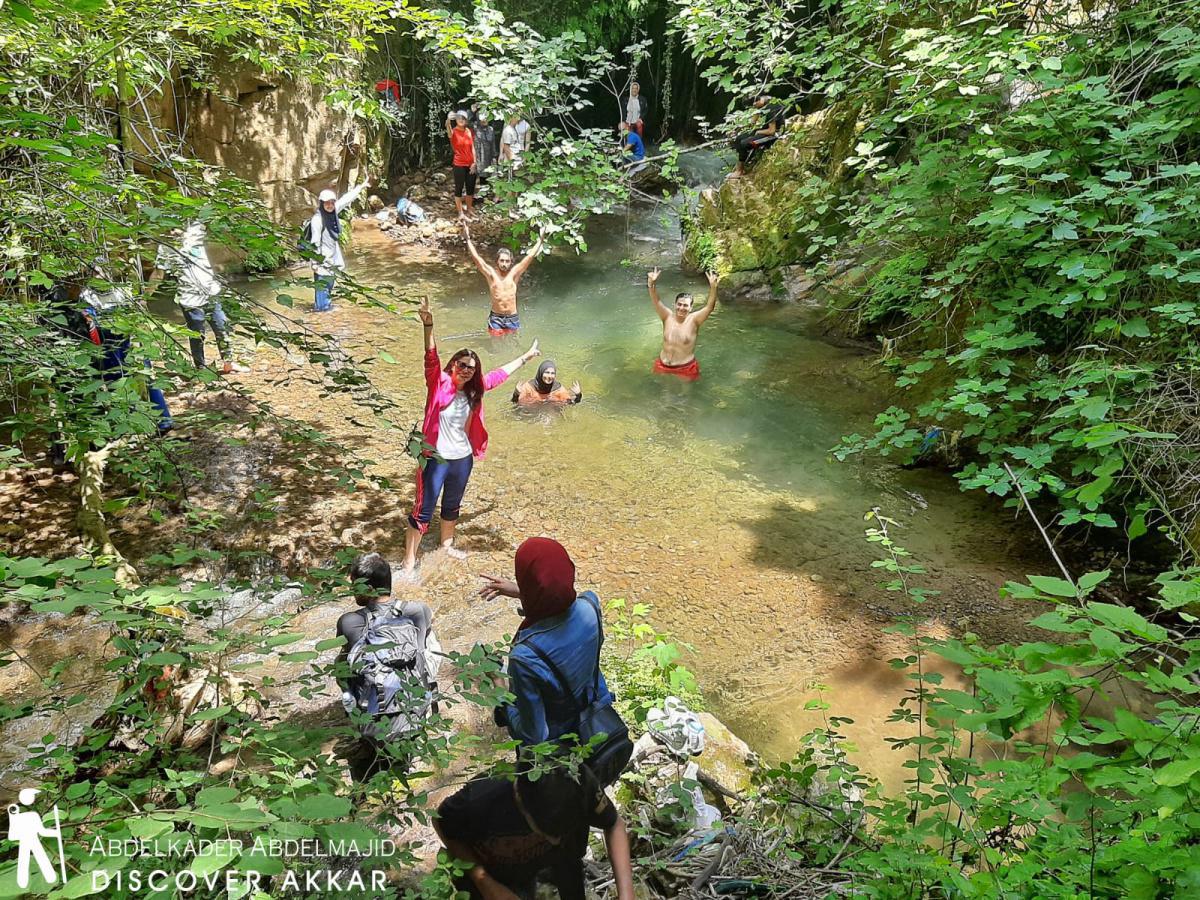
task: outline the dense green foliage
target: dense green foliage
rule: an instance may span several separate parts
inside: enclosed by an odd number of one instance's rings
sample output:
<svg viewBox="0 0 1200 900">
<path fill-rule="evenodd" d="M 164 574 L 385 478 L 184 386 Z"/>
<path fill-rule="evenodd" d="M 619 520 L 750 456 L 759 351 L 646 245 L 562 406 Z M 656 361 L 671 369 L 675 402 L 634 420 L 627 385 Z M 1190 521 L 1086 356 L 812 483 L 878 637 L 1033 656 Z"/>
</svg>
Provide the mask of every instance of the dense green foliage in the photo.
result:
<svg viewBox="0 0 1200 900">
<path fill-rule="evenodd" d="M 1014 486 L 1002 465 L 1009 463 L 1026 492 L 1059 507 L 1058 523 L 1121 527 L 1134 539 L 1158 522 L 1190 552 L 1199 504 L 1192 481 L 1195 295 L 1200 162 L 1197 10 L 1190 4 L 1133 2 L 1079 4 L 844 2 L 770 4 L 770 16 L 749 4 L 726 4 L 686 4 L 689 38 L 710 63 L 708 76 L 733 88 L 765 82 L 809 104 L 831 104 L 858 118 L 857 141 L 843 181 L 816 175 L 802 183 L 790 208 L 810 265 L 857 257 L 869 271 L 842 304 L 855 326 L 884 335 L 903 397 L 879 418 L 875 435 L 849 437 L 841 454 L 870 449 L 911 459 L 934 425 L 979 455 L 960 472 L 964 486 L 1010 497 Z"/>
<path fill-rule="evenodd" d="M 806 790 L 817 777 L 840 788 L 823 809 L 853 839 L 831 840 L 823 830 L 811 841 L 797 828 L 798 850 L 820 865 L 832 858 L 854 872 L 859 895 L 885 897 L 1157 897 L 1194 895 L 1200 885 L 1196 792 L 1200 787 L 1200 679 L 1195 628 L 1174 632 L 1153 620 L 1174 617 L 1200 599 L 1196 572 L 1171 572 L 1157 580 L 1148 618 L 1128 606 L 1093 599 L 1111 573 L 1089 573 L 1076 581 L 1038 576 L 1005 587 L 1012 596 L 1046 603 L 1051 609 L 1030 623 L 1047 634 L 1042 640 L 988 647 L 970 633 L 957 640 L 919 637 L 922 568 L 889 537 L 890 520 L 878 517 L 868 536 L 882 549 L 881 568 L 892 576 L 885 588 L 914 602 L 898 630 L 915 638 L 913 653 L 891 663 L 913 683 L 891 720 L 893 747 L 904 754 L 909 775 L 902 792 L 890 795 L 846 760 L 842 730 L 848 719 L 831 716 L 828 727 L 811 735 L 795 761 L 766 774 L 764 791 L 786 798 Z M 962 683 L 946 674 L 961 666 Z M 826 706 L 839 713 L 836 696 Z"/>
<path fill-rule="evenodd" d="M 842 452 L 916 453 L 934 423 L 978 452 L 962 473 L 964 485 L 1009 494 L 1008 463 L 1027 493 L 1057 502 L 1060 522 L 1124 528 L 1132 539 L 1162 521 L 1181 544 L 1191 546 L 1200 500 L 1190 483 L 1197 238 L 1200 14 L 1185 5 L 1131 2 L 1071 12 L 1015 4 L 680 2 L 677 25 L 717 87 L 746 95 L 761 86 L 853 112 L 860 130 L 843 178 L 815 172 L 785 199 L 813 266 L 859 258 L 867 277 L 846 299 L 845 314 L 886 336 L 901 389 L 914 398 L 880 416 L 877 435 L 850 438 Z M 0 331 L 7 465 L 27 466 L 59 435 L 78 464 L 104 446 L 130 494 L 116 505 L 173 498 L 182 453 L 172 440 L 150 440 L 156 416 L 144 397 L 147 386 L 210 388 L 218 377 L 187 362 L 182 330 L 149 313 L 144 270 L 172 229 L 200 219 L 218 244 L 268 265 L 295 239 L 266 223 L 253 188 L 186 157 L 144 105 L 168 79 L 202 87 L 230 57 L 298 78 L 338 79 L 331 99 L 367 121 L 385 115 L 352 73 L 382 40 L 418 46 L 441 99 L 457 83 L 493 105 L 515 104 L 553 121 L 515 177 L 496 186 L 521 239 L 535 230 L 584 250 L 584 220 L 627 199 L 604 133 L 576 133 L 587 87 L 617 64 L 595 33 L 622 33 L 648 5 L 564 7 L 530 25 L 484 6 L 467 16 L 366 0 L 218 3 L 184 6 L 34 0 L 0 6 L 0 124 L 6 216 L 0 229 L 5 265 Z M 1200 892 L 1196 799 L 1200 786 L 1198 572 L 1166 573 L 1136 611 L 1104 593 L 1107 571 L 1073 580 L 1035 576 L 1006 590 L 1048 608 L 1033 624 L 1043 639 L 991 647 L 972 636 L 933 640 L 921 629 L 922 573 L 877 516 L 870 532 L 891 590 L 915 604 L 898 627 L 914 651 L 893 663 L 913 684 L 889 728 L 912 776 L 900 793 L 889 794 L 850 763 L 836 696 L 826 728 L 808 736 L 794 761 L 757 772 L 738 829 L 779 829 L 767 855 L 831 871 L 867 896 L 1187 896 Z M 0 558 L 4 610 L 102 631 L 86 684 L 75 683 L 67 659 L 45 668 L 5 644 L 0 666 L 29 668 L 28 689 L 0 704 L 0 721 L 37 734 L 23 774 L 60 807 L 71 883 L 59 896 L 144 894 L 94 881 L 92 871 L 132 867 L 129 858 L 94 853 L 95 839 L 362 839 L 429 822 L 429 772 L 453 765 L 510 773 L 512 744 L 460 726 L 505 697 L 499 645 L 448 654 L 442 707 L 426 728 L 392 749 L 420 761 L 408 776 L 349 785 L 337 750 L 352 732 L 335 701 L 336 640 L 305 634 L 303 616 L 321 604 L 349 604 L 344 559 L 302 574 L 297 599 L 262 617 L 233 622 L 219 610 L 236 582 L 199 583 L 192 567 L 211 553 L 184 548 L 145 562 L 148 587 L 128 580 L 113 559 Z M 93 346 L 55 334 L 41 289 L 99 262 L 93 288 L 127 287 L 133 300 L 114 319 L 150 365 L 113 384 L 97 376 Z M 606 665 L 630 722 L 671 693 L 701 703 L 678 647 L 646 623 L 647 607 L 612 604 Z M 296 348 L 325 369 L 325 391 L 349 391 L 402 439 L 391 406 L 323 335 L 271 324 L 271 308 L 230 298 L 238 333 L 277 348 Z M 393 877 L 384 893 L 448 897 L 455 863 L 443 856 L 431 876 L 413 877 L 416 849 L 405 844 L 385 859 L 289 858 L 295 870 L 383 866 Z M 279 877 L 281 861 L 228 845 L 217 853 L 171 855 L 153 865 L 202 878 L 252 870 Z M 663 866 L 654 829 L 643 829 L 641 870 Z M 12 844 L 4 845 L 0 895 L 17 896 Z M 183 506 L 197 537 L 221 527 L 217 519 Z M 289 438 L 310 450 L 328 439 L 298 426 Z M 349 453 L 338 478 L 361 479 L 366 462 Z M 226 435 L 242 421 L 192 419 Z M 255 894 L 245 878 L 227 896 Z M 254 584 L 264 598 L 285 585 Z M 272 487 L 259 486 L 265 519 Z M 349 286 L 345 298 L 378 302 Z"/>
</svg>

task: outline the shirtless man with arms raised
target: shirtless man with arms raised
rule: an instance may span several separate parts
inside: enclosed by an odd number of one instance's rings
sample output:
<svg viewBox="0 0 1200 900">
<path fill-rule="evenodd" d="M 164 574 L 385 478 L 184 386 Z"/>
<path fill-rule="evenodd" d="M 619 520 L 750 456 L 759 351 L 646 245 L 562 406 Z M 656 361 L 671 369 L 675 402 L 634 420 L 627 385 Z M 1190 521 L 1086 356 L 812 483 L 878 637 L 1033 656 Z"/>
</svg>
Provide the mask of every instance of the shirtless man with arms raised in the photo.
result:
<svg viewBox="0 0 1200 900">
<path fill-rule="evenodd" d="M 513 254 L 505 247 L 499 251 L 495 268 L 487 263 L 478 252 L 471 238 L 468 226 L 464 223 L 463 228 L 467 249 L 477 267 L 487 280 L 491 298 L 491 312 L 488 319 L 488 332 L 496 336 L 515 333 L 520 327 L 517 303 L 517 286 L 519 281 L 544 246 L 540 234 L 533 248 L 519 263 L 513 265 Z"/>
<path fill-rule="evenodd" d="M 664 305 L 659 298 L 656 285 L 661 270 L 655 268 L 647 275 L 647 283 L 651 300 L 663 324 L 663 345 L 659 357 L 654 361 L 653 372 L 660 374 L 671 374 L 693 382 L 700 377 L 700 370 L 695 355 L 695 344 L 699 328 L 715 309 L 719 276 L 715 273 L 707 273 L 710 288 L 706 305 L 698 311 L 692 312 L 693 299 L 690 293 L 679 293 L 675 299 L 673 312 Z"/>
</svg>

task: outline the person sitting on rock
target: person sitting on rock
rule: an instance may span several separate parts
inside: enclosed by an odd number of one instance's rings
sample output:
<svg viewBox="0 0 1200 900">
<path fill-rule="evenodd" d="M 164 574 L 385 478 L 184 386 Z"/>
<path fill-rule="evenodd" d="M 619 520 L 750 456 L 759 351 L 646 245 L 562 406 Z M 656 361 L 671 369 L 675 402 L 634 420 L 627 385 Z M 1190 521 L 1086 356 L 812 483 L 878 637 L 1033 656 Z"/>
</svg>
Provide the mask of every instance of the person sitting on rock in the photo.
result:
<svg viewBox="0 0 1200 900">
<path fill-rule="evenodd" d="M 772 99 L 766 94 L 761 94 L 754 100 L 753 107 L 758 110 L 766 109 L 765 116 L 765 123 L 760 127 L 737 136 L 733 142 L 733 146 L 738 155 L 738 161 L 731 177 L 741 177 L 752 154 L 766 148 L 776 141 L 785 124 L 785 104 L 776 104 L 768 107 Z"/>
<path fill-rule="evenodd" d="M 695 346 L 699 328 L 707 319 L 715 307 L 719 277 L 716 273 L 707 273 L 710 289 L 706 306 L 692 313 L 693 299 L 690 293 L 678 293 L 675 299 L 673 312 L 660 301 L 656 285 L 661 270 L 655 268 L 646 276 L 649 294 L 656 311 L 663 323 L 663 339 L 662 348 L 652 367 L 653 373 L 674 375 L 690 382 L 700 378 L 700 368 L 695 356 Z"/>
<path fill-rule="evenodd" d="M 621 137 L 622 153 L 628 153 L 630 161 L 627 163 L 630 173 L 636 173 L 645 168 L 645 147 L 642 139 L 636 132 L 632 130 L 628 122 L 622 121 L 619 126 Z"/>
<path fill-rule="evenodd" d="M 557 372 L 555 361 L 547 359 L 538 367 L 535 377 L 519 384 L 512 394 L 511 402 L 523 405 L 529 405 L 549 402 L 561 404 L 576 403 L 582 402 L 583 396 L 580 383 L 576 380 L 568 391 L 556 378 Z"/>
<path fill-rule="evenodd" d="M 440 805 L 434 827 L 447 851 L 457 859 L 472 865 L 456 882 L 456 887 L 473 898 L 509 900 L 536 895 L 538 874 L 546 871 L 561 900 L 585 900 L 584 860 L 590 827 L 603 830 L 618 900 L 634 900 L 630 843 L 626 827 L 617 810 L 585 765 L 575 777 L 560 767 L 541 774 L 535 781 L 522 773 L 515 781 L 482 777 L 474 779 Z"/>
</svg>

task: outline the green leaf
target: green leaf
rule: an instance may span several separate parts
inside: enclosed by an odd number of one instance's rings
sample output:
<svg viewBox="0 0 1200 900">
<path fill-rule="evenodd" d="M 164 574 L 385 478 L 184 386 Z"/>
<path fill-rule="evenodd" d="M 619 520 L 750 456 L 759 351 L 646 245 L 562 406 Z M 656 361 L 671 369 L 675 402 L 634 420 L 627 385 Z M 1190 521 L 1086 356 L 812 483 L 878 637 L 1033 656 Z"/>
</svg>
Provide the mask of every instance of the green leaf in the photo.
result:
<svg viewBox="0 0 1200 900">
<path fill-rule="evenodd" d="M 1113 604 L 1091 601 L 1086 604 L 1087 611 L 1096 619 L 1121 632 L 1126 632 L 1151 641 L 1165 641 L 1169 635 L 1165 628 L 1150 622 L 1134 609 Z"/>
<path fill-rule="evenodd" d="M 177 665 L 187 662 L 186 657 L 174 652 L 164 651 L 153 653 L 143 661 L 145 664 L 159 666 Z"/>
<path fill-rule="evenodd" d="M 347 798 L 328 794 L 318 794 L 299 800 L 298 807 L 300 812 L 306 819 L 339 819 L 348 815 L 352 807 L 351 802 Z"/>
<path fill-rule="evenodd" d="M 1160 785 L 1169 787 L 1178 786 L 1188 783 L 1200 770 L 1200 756 L 1171 761 L 1156 771 L 1153 777 L 1154 782 Z"/>
<path fill-rule="evenodd" d="M 1026 580 L 1043 594 L 1048 594 L 1052 596 L 1075 598 L 1078 594 L 1076 587 L 1066 580 L 1054 577 L 1034 575 L 1029 575 Z"/>
<path fill-rule="evenodd" d="M 241 853 L 241 848 L 229 840 L 212 845 L 215 849 L 207 848 L 209 852 L 199 853 L 195 855 L 188 869 L 199 877 L 218 871 L 233 862 Z"/>
<path fill-rule="evenodd" d="M 228 705 L 222 705 L 217 707 L 198 711 L 192 714 L 188 718 L 188 722 L 197 722 L 218 719 L 232 711 L 232 706 Z"/>
<path fill-rule="evenodd" d="M 1079 236 L 1077 231 L 1074 225 L 1068 222 L 1059 222 L 1054 225 L 1052 231 L 1052 237 L 1056 240 L 1076 240 Z"/>
</svg>

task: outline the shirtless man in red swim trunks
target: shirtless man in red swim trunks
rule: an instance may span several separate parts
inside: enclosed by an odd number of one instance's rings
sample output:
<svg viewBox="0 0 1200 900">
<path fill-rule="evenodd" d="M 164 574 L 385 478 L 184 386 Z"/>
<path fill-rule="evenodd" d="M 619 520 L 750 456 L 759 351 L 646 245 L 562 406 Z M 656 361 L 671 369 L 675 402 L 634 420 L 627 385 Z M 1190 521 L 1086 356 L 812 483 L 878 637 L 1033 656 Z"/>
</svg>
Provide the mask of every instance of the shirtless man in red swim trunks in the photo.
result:
<svg viewBox="0 0 1200 900">
<path fill-rule="evenodd" d="M 714 272 L 706 273 L 710 287 L 707 303 L 698 311 L 692 312 L 693 299 L 690 293 L 680 293 L 675 297 L 673 313 L 659 299 L 656 283 L 661 271 L 655 267 L 647 276 L 647 283 L 651 300 L 663 324 L 663 345 L 659 357 L 655 360 L 652 371 L 659 374 L 671 374 L 692 382 L 700 377 L 700 369 L 695 356 L 695 344 L 699 328 L 715 309 L 719 276 Z"/>
</svg>

